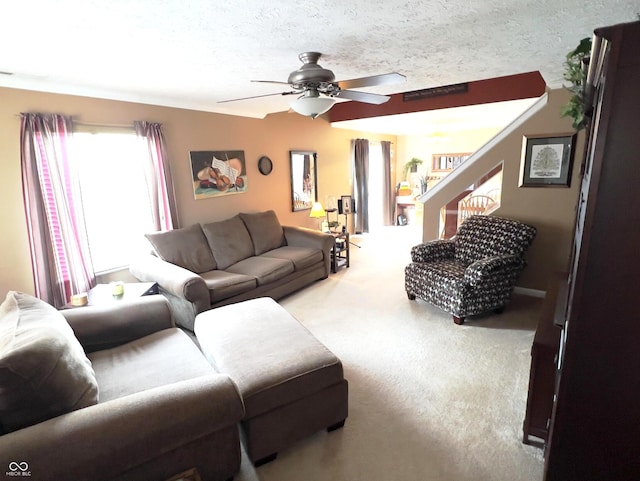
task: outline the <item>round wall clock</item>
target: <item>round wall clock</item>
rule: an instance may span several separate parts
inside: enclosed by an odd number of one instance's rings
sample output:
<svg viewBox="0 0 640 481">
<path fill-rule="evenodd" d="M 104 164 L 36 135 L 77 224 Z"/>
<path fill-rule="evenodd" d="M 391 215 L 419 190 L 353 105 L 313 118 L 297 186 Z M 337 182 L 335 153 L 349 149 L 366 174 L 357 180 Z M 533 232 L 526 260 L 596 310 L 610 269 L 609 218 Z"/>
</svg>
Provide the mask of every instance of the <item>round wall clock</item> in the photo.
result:
<svg viewBox="0 0 640 481">
<path fill-rule="evenodd" d="M 272 162 L 270 158 L 266 156 L 262 156 L 258 161 L 258 168 L 261 174 L 266 175 L 270 174 L 272 170 L 273 167 Z"/>
</svg>

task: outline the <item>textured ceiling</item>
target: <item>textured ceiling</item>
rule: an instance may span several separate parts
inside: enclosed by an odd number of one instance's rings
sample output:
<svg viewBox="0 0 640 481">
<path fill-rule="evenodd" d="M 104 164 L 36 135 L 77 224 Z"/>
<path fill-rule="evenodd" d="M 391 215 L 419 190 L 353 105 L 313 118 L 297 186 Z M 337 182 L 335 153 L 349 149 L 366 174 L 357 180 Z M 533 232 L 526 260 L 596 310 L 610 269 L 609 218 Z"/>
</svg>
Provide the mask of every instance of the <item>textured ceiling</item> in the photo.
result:
<svg viewBox="0 0 640 481">
<path fill-rule="evenodd" d="M 288 90 L 286 85 L 250 83 L 252 79 L 285 81 L 289 73 L 299 67 L 298 53 L 313 50 L 323 53 L 320 65 L 333 71 L 339 80 L 397 71 L 407 76 L 406 84 L 362 89 L 374 93 L 388 94 L 538 70 L 550 87 L 561 87 L 564 55 L 598 27 L 635 20 L 640 12 L 640 0 L 427 0 L 330 0 L 311 2 L 293 0 L 23 0 L 4 1 L 0 11 L 0 71 L 14 75 L 0 74 L 0 86 L 82 95 L 257 117 L 287 109 L 291 97 L 276 96 L 221 104 L 217 101 Z"/>
</svg>

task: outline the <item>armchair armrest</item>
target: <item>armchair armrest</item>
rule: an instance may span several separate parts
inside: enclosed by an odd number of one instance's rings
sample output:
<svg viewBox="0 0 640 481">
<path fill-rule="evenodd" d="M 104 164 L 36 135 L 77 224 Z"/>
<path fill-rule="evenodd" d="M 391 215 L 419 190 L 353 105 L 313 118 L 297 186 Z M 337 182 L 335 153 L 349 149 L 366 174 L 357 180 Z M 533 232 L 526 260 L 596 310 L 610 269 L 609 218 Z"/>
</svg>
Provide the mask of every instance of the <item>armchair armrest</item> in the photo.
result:
<svg viewBox="0 0 640 481">
<path fill-rule="evenodd" d="M 508 255 L 504 256 L 498 256 L 490 257 L 473 262 L 466 269 L 464 279 L 465 283 L 474 286 L 479 285 L 491 278 L 492 276 L 501 271 L 508 272 L 516 272 L 524 267 L 525 262 L 522 257 L 515 255 Z"/>
<path fill-rule="evenodd" d="M 68 322 L 86 352 L 91 352 L 108 348 L 140 338 L 163 329 L 175 326 L 168 301 L 162 295 L 149 295 L 129 302 L 115 303 L 103 306 L 88 306 L 60 311 Z"/>
<path fill-rule="evenodd" d="M 9 459 L 25 461 L 36 479 L 51 481 L 66 479 L 78 481 L 95 481 L 119 478 L 140 479 L 126 476 L 140 467 L 157 465 L 157 459 L 194 444 L 201 444 L 204 438 L 222 429 L 234 427 L 244 414 L 244 407 L 235 385 L 226 375 L 212 374 L 148 390 L 78 410 L 11 433 L 0 436 L 0 451 Z M 161 474 L 167 477 L 182 469 L 186 470 L 192 466 L 172 466 L 173 472 Z"/>
<path fill-rule="evenodd" d="M 203 278 L 197 274 L 174 264 L 165 261 L 152 254 L 137 259 L 131 263 L 129 270 L 139 281 L 156 282 L 161 289 L 175 296 L 186 300 L 194 304 L 196 313 L 201 312 L 210 308 L 210 296 L 209 291 Z"/>
<path fill-rule="evenodd" d="M 334 244 L 335 239 L 332 235 L 306 228 L 294 226 L 283 226 L 284 233 L 287 244 L 291 246 L 306 247 L 316 248 L 322 250 L 327 256 L 329 253 Z"/>
<path fill-rule="evenodd" d="M 417 262 L 421 263 L 442 260 L 451 259 L 454 257 L 455 249 L 455 241 L 447 239 L 443 239 L 441 240 L 433 240 L 412 247 L 411 252 L 411 256 L 412 262 Z"/>
</svg>

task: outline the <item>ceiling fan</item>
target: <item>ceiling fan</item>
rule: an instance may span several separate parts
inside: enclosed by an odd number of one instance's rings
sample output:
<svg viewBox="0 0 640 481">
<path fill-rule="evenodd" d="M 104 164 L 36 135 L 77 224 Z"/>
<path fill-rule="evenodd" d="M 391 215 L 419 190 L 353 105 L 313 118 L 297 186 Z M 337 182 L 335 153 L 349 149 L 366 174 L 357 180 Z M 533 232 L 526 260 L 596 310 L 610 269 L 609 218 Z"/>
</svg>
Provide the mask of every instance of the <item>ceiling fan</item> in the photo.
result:
<svg viewBox="0 0 640 481">
<path fill-rule="evenodd" d="M 299 59 L 303 64 L 300 68 L 290 73 L 287 82 L 260 80 L 252 80 L 252 82 L 271 83 L 289 85 L 293 90 L 221 101 L 219 103 L 229 102 L 278 95 L 300 95 L 291 104 L 291 108 L 299 114 L 315 118 L 329 110 L 338 98 L 347 99 L 372 104 L 381 104 L 390 100 L 389 96 L 350 90 L 354 88 L 394 84 L 403 82 L 406 77 L 396 72 L 347 80 L 335 81 L 335 77 L 333 72 L 320 66 L 318 62 L 322 54 L 318 52 L 304 52 L 299 55 Z"/>
</svg>

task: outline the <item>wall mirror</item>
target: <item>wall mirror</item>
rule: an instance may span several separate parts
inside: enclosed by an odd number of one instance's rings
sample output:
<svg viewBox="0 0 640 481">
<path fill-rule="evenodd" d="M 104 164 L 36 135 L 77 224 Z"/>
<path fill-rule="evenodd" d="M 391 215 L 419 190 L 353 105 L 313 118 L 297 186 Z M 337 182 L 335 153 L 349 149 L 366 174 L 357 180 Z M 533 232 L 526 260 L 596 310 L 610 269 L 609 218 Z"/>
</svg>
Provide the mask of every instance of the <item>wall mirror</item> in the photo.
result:
<svg viewBox="0 0 640 481">
<path fill-rule="evenodd" d="M 312 151 L 290 151 L 291 175 L 292 212 L 310 209 L 317 200 L 317 153 Z"/>
</svg>

